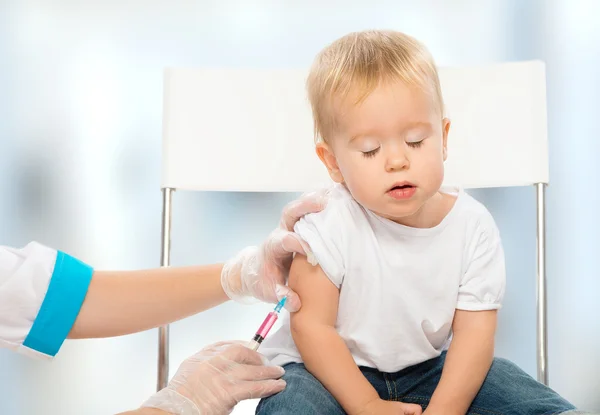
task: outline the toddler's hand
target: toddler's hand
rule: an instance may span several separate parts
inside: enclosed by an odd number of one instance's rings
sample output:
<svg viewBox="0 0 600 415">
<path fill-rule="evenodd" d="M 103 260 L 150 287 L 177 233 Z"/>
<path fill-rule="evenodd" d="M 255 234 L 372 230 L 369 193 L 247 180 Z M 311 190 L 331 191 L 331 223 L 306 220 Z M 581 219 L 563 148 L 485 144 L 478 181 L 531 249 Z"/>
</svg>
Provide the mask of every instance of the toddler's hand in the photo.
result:
<svg viewBox="0 0 600 415">
<path fill-rule="evenodd" d="M 379 415 L 383 414 L 396 415 L 422 415 L 422 409 L 420 405 L 403 403 L 394 401 L 386 401 L 381 399 L 377 399 L 368 403 L 357 415 Z"/>
</svg>

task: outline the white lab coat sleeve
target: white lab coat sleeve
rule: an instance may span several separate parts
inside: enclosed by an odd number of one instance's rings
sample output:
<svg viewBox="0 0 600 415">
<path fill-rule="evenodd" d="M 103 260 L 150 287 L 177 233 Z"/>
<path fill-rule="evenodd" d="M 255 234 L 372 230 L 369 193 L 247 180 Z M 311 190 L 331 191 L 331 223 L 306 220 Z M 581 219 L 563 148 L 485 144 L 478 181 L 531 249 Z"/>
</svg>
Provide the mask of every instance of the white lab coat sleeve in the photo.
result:
<svg viewBox="0 0 600 415">
<path fill-rule="evenodd" d="M 91 267 L 68 255 L 32 241 L 22 249 L 0 246 L 0 347 L 8 348 L 27 355 L 41 358 L 50 359 L 56 355 L 74 324 L 88 290 L 93 271 Z"/>
</svg>

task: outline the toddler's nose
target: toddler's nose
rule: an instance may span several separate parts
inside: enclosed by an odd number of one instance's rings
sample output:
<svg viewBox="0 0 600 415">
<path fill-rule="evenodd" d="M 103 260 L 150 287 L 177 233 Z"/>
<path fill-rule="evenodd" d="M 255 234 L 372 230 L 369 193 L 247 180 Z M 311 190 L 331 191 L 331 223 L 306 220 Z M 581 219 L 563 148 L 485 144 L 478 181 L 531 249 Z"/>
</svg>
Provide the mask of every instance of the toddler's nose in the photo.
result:
<svg viewBox="0 0 600 415">
<path fill-rule="evenodd" d="M 406 169 L 410 167 L 410 163 L 407 157 L 405 152 L 401 150 L 391 152 L 387 158 L 386 163 L 386 171 L 391 172 L 402 170 Z"/>
</svg>

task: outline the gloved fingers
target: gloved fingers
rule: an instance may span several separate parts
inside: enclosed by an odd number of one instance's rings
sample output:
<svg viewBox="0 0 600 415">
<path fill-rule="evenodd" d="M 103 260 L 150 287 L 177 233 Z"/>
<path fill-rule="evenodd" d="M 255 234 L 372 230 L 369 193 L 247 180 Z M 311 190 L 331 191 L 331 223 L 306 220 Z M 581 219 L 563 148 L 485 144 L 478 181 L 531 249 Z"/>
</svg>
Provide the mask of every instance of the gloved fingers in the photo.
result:
<svg viewBox="0 0 600 415">
<path fill-rule="evenodd" d="M 208 357 L 212 357 L 217 355 L 234 346 L 244 346 L 248 343 L 241 340 L 229 340 L 227 341 L 222 341 L 209 345 L 204 348 L 199 352 L 192 356 L 192 358 L 197 357 L 202 358 L 203 361 Z"/>
<path fill-rule="evenodd" d="M 301 307 L 301 302 L 299 297 L 292 289 L 287 286 L 281 285 L 278 284 L 276 288 L 276 293 L 278 301 L 287 296 L 286 302 L 284 306 L 286 310 L 293 313 L 298 311 Z"/>
<path fill-rule="evenodd" d="M 314 256 L 310 247 L 298 234 L 290 232 L 282 236 L 281 242 L 281 246 L 284 251 L 290 253 L 296 253 L 304 255 L 308 257 L 311 264 L 316 265 L 313 264 Z"/>
<path fill-rule="evenodd" d="M 297 221 L 307 214 L 320 212 L 325 207 L 320 201 L 304 200 L 298 200 L 290 203 L 284 207 L 281 219 L 280 227 L 292 232 Z"/>
<path fill-rule="evenodd" d="M 247 399 L 259 399 L 268 397 L 285 389 L 286 383 L 283 379 L 277 380 L 269 380 L 253 382 L 243 382 L 233 388 L 232 393 L 232 397 L 238 402 Z"/>
<path fill-rule="evenodd" d="M 324 209 L 327 203 L 330 190 L 330 188 L 324 188 L 304 194 L 297 199 L 287 204 L 284 208 L 282 213 L 281 226 L 289 231 L 292 231 L 296 222 L 306 214 L 319 212 Z"/>
<path fill-rule="evenodd" d="M 285 386 L 285 382 L 280 379 L 284 372 L 283 368 L 275 366 L 260 354 L 244 346 L 244 342 L 238 341 L 216 343 L 207 347 L 182 363 L 174 377 L 167 387 L 147 401 L 144 406 L 155 407 L 167 412 L 190 415 L 230 413 L 236 403 L 245 399 L 266 397 L 282 390 Z"/>
<path fill-rule="evenodd" d="M 277 229 L 271 233 L 262 248 L 262 251 L 266 261 L 276 261 L 281 266 L 288 270 L 294 253 L 305 255 L 311 264 L 316 265 L 316 262 L 314 256 L 310 247 L 300 236 L 293 232 L 285 231 L 281 229 Z"/>
<path fill-rule="evenodd" d="M 257 366 L 264 366 L 265 362 L 264 361 L 265 358 L 261 354 L 246 347 L 240 344 L 234 344 L 226 349 L 219 357 L 220 357 L 229 363 L 234 362 L 238 364 L 252 365 Z"/>
<path fill-rule="evenodd" d="M 235 368 L 228 376 L 231 378 L 242 381 L 253 381 L 276 380 L 280 378 L 284 375 L 285 371 L 281 366 L 263 366 L 241 365 Z"/>
<path fill-rule="evenodd" d="M 244 365 L 250 365 L 258 367 L 266 367 L 275 368 L 276 372 L 282 370 L 281 366 L 276 366 L 263 355 L 247 347 L 248 342 L 240 340 L 231 340 L 218 342 L 208 346 L 203 349 L 195 355 L 187 360 L 194 359 L 205 361 L 207 357 L 214 358 L 221 357 L 216 361 L 223 360 L 219 366 L 218 370 L 224 370 L 227 366 Z"/>
</svg>

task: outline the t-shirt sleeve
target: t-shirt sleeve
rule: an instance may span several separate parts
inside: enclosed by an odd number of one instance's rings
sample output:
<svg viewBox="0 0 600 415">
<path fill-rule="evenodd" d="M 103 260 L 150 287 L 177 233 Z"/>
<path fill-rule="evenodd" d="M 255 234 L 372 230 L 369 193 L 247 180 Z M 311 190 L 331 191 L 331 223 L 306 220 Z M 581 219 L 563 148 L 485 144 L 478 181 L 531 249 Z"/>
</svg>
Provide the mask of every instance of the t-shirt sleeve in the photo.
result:
<svg viewBox="0 0 600 415">
<path fill-rule="evenodd" d="M 338 203 L 330 203 L 327 208 L 321 212 L 313 214 L 306 215 L 296 223 L 294 230 L 310 247 L 318 264 L 329 279 L 339 290 L 343 281 L 345 271 L 342 246 L 343 240 L 341 233 L 343 227 L 339 226 L 341 212 L 339 212 Z"/>
<path fill-rule="evenodd" d="M 501 308 L 505 290 L 506 277 L 504 253 L 499 232 L 492 218 L 479 224 L 472 239 L 473 243 L 468 246 L 467 258 L 469 258 L 465 272 L 460 283 L 457 305 L 457 309 L 469 311 L 477 311 L 492 310 Z"/>
</svg>

